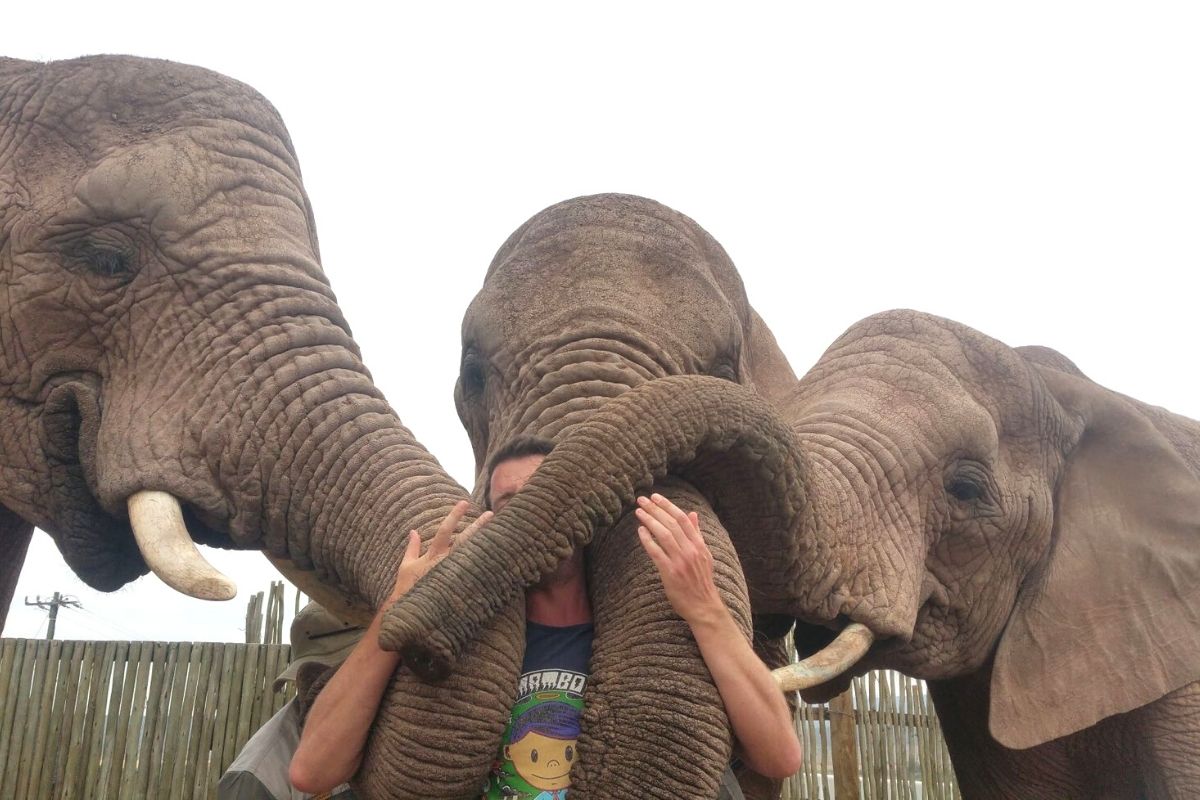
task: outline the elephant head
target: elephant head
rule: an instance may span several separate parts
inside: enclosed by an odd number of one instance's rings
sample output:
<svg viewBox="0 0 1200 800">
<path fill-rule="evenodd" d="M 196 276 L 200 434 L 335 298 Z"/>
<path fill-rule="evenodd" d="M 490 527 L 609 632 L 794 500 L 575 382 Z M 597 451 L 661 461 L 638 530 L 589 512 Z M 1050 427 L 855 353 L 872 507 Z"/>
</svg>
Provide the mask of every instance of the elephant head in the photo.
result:
<svg viewBox="0 0 1200 800">
<path fill-rule="evenodd" d="M 191 542 L 265 550 L 329 608 L 371 610 L 388 595 L 400 557 L 399 543 L 412 527 L 428 531 L 468 492 L 450 479 L 400 422 L 370 378 L 321 268 L 313 217 L 286 128 L 271 105 L 249 87 L 208 71 L 162 61 L 104 56 L 44 64 L 0 58 L 0 552 L 0 598 L 6 611 L 33 525 L 48 531 L 72 569 L 94 588 L 113 590 L 150 570 L 195 595 L 227 596 L 233 588 L 200 559 Z M 520 663 L 521 617 L 516 611 L 484 632 L 463 671 L 442 687 L 430 688 L 401 673 L 394 680 L 359 782 L 378 796 L 464 797 L 476 792 L 504 726 Z"/>
<path fill-rule="evenodd" d="M 0 415 L 0 528 L 5 608 L 33 525 L 48 531 L 73 569 L 95 588 L 114 589 L 151 569 L 173 585 L 200 596 L 228 595 L 232 587 L 199 559 L 190 542 L 263 550 L 328 608 L 371 610 L 388 594 L 408 529 L 431 529 L 466 494 L 406 430 L 370 379 L 320 266 L 314 222 L 288 135 L 275 110 L 252 89 L 212 72 L 165 62 L 119 57 L 94 57 L 46 64 L 0 59 Z M 464 358 L 456 397 L 479 461 L 517 432 L 562 438 L 623 391 L 685 373 L 713 374 L 723 386 L 754 385 L 769 397 L 793 378 L 720 246 L 687 218 L 641 198 L 604 196 L 568 202 L 536 216 L 503 247 L 464 326 Z M 641 793 L 645 774 L 664 772 L 655 790 L 664 796 L 710 795 L 729 754 L 729 735 L 719 699 L 683 623 L 672 615 L 650 563 L 637 552 L 632 521 L 612 507 L 607 538 L 589 552 L 598 633 L 591 694 L 580 744 L 580 780 L 571 792 Z M 454 675 L 435 687 L 398 671 L 381 707 L 357 784 L 369 797 L 471 797 L 486 773 L 507 718 L 521 660 L 522 605 L 509 601 L 489 622 L 474 625 Z M 694 488 L 673 478 L 662 488 L 702 512 L 716 553 L 719 584 L 749 636 L 751 623 L 745 583 L 724 527 Z M 686 480 L 727 477 L 725 525 L 753 527 L 762 515 L 740 499 L 738 472 L 701 457 Z M 533 512 L 555 520 L 595 506 L 568 472 Z M 661 771 L 684 753 L 699 753 L 705 767 Z M 751 449 L 735 447 L 743 463 L 761 460 Z M 768 498 L 748 484 L 745 496 Z"/>
<path fill-rule="evenodd" d="M 741 458 L 772 503 L 756 528 L 726 523 L 747 578 L 755 612 L 795 616 L 797 649 L 812 653 L 853 622 L 869 627 L 876 641 L 855 668 L 811 691 L 813 700 L 844 690 L 852 672 L 891 667 L 940 685 L 967 676 L 984 676 L 982 711 L 966 725 L 1003 749 L 1028 748 L 1087 731 L 1103 719 L 1148 706 L 1200 678 L 1200 424 L 1099 388 L 1059 354 L 1041 348 L 1014 350 L 963 325 L 916 312 L 898 311 L 867 318 L 840 337 L 806 376 L 770 403 L 707 379 L 663 379 L 628 393 L 592 418 L 594 431 L 581 429 L 568 437 L 543 465 L 544 472 L 577 471 L 592 508 L 587 514 L 545 522 L 535 535 L 503 520 L 430 574 L 433 579 L 396 605 L 389 623 L 396 645 L 436 667 L 454 662 L 456 630 L 431 626 L 445 597 L 471 596 L 470 620 L 486 619 L 505 586 L 463 586 L 476 557 L 524 582 L 530 561 L 589 539 L 641 486 L 667 472 L 688 475 L 724 518 L 732 500 L 723 480 L 711 480 L 714 462 L 753 452 L 757 459 Z M 965 736 L 949 743 L 958 762 L 970 747 Z M 531 503 L 543 490 L 536 475 L 526 490 Z M 1200 734 L 1184 721 L 1185 742 Z M 603 458 L 619 453 L 619 468 Z M 965 786 L 979 779 L 960 773 Z M 643 423 L 652 408 L 661 416 Z"/>
<path fill-rule="evenodd" d="M 650 200 L 620 194 L 576 198 L 547 208 L 520 227 L 498 251 L 464 319 L 461 367 L 454 398 L 481 472 L 476 498 L 486 489 L 481 470 L 497 450 L 518 435 L 534 434 L 564 443 L 579 429 L 596 429 L 595 416 L 622 394 L 678 376 L 705 375 L 725 385 L 774 395 L 795 378 L 768 330 L 749 305 L 738 273 L 720 245 L 691 219 Z M 641 777 L 688 752 L 700 753 L 705 768 L 665 777 L 657 788 L 665 796 L 710 796 L 729 754 L 729 737 L 720 702 L 684 624 L 671 611 L 653 567 L 638 545 L 630 506 L 617 502 L 603 506 L 605 537 L 588 552 L 589 582 L 597 626 L 578 765 L 572 771 L 572 794 L 642 793 Z M 680 472 L 657 487 L 701 512 L 718 562 L 718 582 L 749 635 L 752 624 L 739 562 L 728 541 L 727 526 L 754 525 L 757 517 L 740 497 L 716 516 L 711 505 L 688 482 L 697 476 Z M 522 498 L 517 514 L 506 511 L 504 521 L 528 515 L 541 526 L 557 503 L 572 503 L 572 515 L 601 509 L 567 470 L 550 497 Z M 739 477 L 740 459 L 711 460 L 712 480 L 726 481 L 725 497 L 760 495 Z M 758 637 L 766 658 L 782 661 L 782 640 Z M 528 566 L 529 576 L 541 573 L 547 562 L 538 556 Z M 505 608 L 520 607 L 518 586 L 514 583 Z M 618 472 L 614 453 L 597 461 Z M 648 408 L 646 423 L 662 421 L 662 414 Z M 508 576 L 484 574 L 484 580 L 508 581 Z"/>
</svg>

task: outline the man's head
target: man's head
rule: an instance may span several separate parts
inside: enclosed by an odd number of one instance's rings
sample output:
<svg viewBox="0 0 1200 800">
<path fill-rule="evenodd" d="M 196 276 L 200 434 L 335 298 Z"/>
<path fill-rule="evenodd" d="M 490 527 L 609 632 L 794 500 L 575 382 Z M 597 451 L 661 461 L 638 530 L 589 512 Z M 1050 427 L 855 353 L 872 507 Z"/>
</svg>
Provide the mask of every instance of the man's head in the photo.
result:
<svg viewBox="0 0 1200 800">
<path fill-rule="evenodd" d="M 286 681 L 298 681 L 298 674 L 308 663 L 323 669 L 338 665 L 347 657 L 364 634 L 365 629 L 342 621 L 315 602 L 309 602 L 295 617 L 290 627 L 291 663 L 276 679 L 274 687 L 277 692 Z"/>
<path fill-rule="evenodd" d="M 487 467 L 488 487 L 485 500 L 487 508 L 497 512 L 516 494 L 555 446 L 552 441 L 540 437 L 524 435 L 514 438 L 498 451 L 490 460 Z"/>
<path fill-rule="evenodd" d="M 487 508 L 498 513 L 526 483 L 554 447 L 554 442 L 540 437 L 524 435 L 514 438 L 503 447 L 490 459 L 487 470 L 488 486 L 485 500 Z M 545 588 L 569 582 L 583 573 L 583 552 L 577 549 L 571 556 L 561 562 L 556 570 L 537 584 L 537 588 Z"/>
</svg>

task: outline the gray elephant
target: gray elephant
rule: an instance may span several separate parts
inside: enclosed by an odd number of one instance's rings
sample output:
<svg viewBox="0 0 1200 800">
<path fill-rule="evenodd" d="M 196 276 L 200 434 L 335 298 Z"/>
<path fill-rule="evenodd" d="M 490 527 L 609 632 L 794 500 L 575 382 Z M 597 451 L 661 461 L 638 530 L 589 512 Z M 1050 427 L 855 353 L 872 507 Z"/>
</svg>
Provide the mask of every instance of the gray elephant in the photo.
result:
<svg viewBox="0 0 1200 800">
<path fill-rule="evenodd" d="M 119 57 L 95 57 L 44 64 L 0 58 L 0 491 L 0 602 L 6 612 L 33 525 L 47 530 L 74 571 L 95 588 L 112 590 L 151 570 L 180 591 L 206 598 L 229 597 L 235 588 L 202 559 L 191 542 L 263 551 L 326 606 L 342 614 L 369 613 L 387 597 L 409 528 L 430 533 L 456 502 L 468 496 L 406 430 L 369 378 L 320 266 L 314 222 L 288 135 L 274 108 L 250 88 L 212 72 L 165 62 Z M 698 373 L 760 386 L 765 394 L 791 378 L 719 245 L 689 220 L 648 200 L 610 196 L 565 203 L 534 219 L 503 247 L 465 324 L 467 340 L 456 397 L 479 459 L 517 432 L 562 437 L 618 393 L 665 376 Z M 627 517 L 588 553 L 597 631 L 573 796 L 710 797 L 732 750 L 723 707 L 686 626 L 673 615 L 650 563 L 627 546 L 637 526 Z M 396 675 L 381 707 L 356 787 L 368 797 L 473 797 L 492 763 L 509 711 L 522 656 L 523 606 L 509 602 L 487 625 L 475 625 L 453 676 L 431 687 L 405 669 Z M 676 480 L 660 488 L 701 513 L 716 559 L 718 584 L 748 637 L 752 623 L 746 585 L 727 532 L 702 496 Z M 560 472 L 557 499 L 539 508 L 548 519 L 576 514 L 582 501 L 571 472 Z M 768 659 L 782 661 L 782 639 L 761 643 Z"/>
<path fill-rule="evenodd" d="M 971 798 L 1178 798 L 1200 794 L 1200 424 L 1101 388 L 1056 352 L 1039 347 L 1015 350 L 962 325 L 917 312 L 895 311 L 865 319 L 839 338 L 801 381 L 777 384 L 765 397 L 726 381 L 689 377 L 653 380 L 613 401 L 565 439 L 542 467 L 547 474 L 570 470 L 587 477 L 580 513 L 552 520 L 523 518 L 554 497 L 539 473 L 490 527 L 443 563 L 391 610 L 384 632 L 428 676 L 445 674 L 476 626 L 566 548 L 591 541 L 591 548 L 629 547 L 608 527 L 642 487 L 666 474 L 684 475 L 711 503 L 732 536 L 756 613 L 796 619 L 794 638 L 801 654 L 819 651 L 842 663 L 805 697 L 819 701 L 843 690 L 854 672 L 890 667 L 928 680 L 964 795 Z M 471 580 L 481 563 L 511 580 L 484 585 Z M 436 629 L 452 598 L 460 626 Z M 742 375 L 752 350 L 730 360 Z M 865 625 L 868 649 L 850 646 Z"/>
</svg>

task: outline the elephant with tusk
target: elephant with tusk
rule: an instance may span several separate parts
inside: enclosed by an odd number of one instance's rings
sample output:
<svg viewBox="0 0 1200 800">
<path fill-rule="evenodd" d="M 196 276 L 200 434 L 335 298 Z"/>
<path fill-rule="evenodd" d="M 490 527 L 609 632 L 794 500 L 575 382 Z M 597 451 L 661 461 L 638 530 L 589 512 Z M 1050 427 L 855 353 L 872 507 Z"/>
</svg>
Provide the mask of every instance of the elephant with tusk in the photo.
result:
<svg viewBox="0 0 1200 800">
<path fill-rule="evenodd" d="M 717 511 L 741 563 L 755 613 L 795 619 L 794 641 L 807 662 L 778 672 L 780 683 L 821 701 L 845 690 L 853 673 L 888 667 L 928 680 L 965 798 L 1177 798 L 1200 790 L 1200 424 L 1097 386 L 1061 355 L 1045 348 L 1013 349 L 958 323 L 912 311 L 893 311 L 860 321 L 835 342 L 807 375 L 773 397 L 710 376 L 659 377 L 617 397 L 566 435 L 517 499 L 484 531 L 443 562 L 388 611 L 383 636 L 427 679 L 452 674 L 464 648 L 518 590 L 572 548 L 613 549 L 614 523 L 638 492 L 669 475 L 683 476 Z M 558 518 L 539 514 L 571 472 L 582 507 Z M 484 566 L 504 580 L 478 580 Z"/>
<path fill-rule="evenodd" d="M 271 105 L 246 85 L 202 69 L 148 59 L 100 56 L 44 64 L 0 58 L 0 484 L 0 604 L 6 612 L 34 525 L 48 531 L 71 568 L 96 589 L 114 590 L 150 570 L 176 589 L 207 600 L 230 597 L 235 587 L 202 559 L 192 543 L 262 550 L 320 603 L 344 616 L 372 614 L 389 592 L 409 529 L 429 535 L 455 503 L 470 496 L 411 435 L 371 381 L 320 264 L 314 221 L 287 131 Z M 700 375 L 770 393 L 792 377 L 721 247 L 691 220 L 646 199 L 609 195 L 561 203 L 530 220 L 501 250 L 464 325 L 465 346 L 455 398 L 480 462 L 521 432 L 563 439 L 623 392 L 673 376 Z M 634 517 L 599 496 L 581 496 L 572 470 L 533 507 L 526 502 L 508 516 L 538 528 L 556 519 L 602 515 L 608 529 L 587 551 L 597 635 L 572 796 L 711 797 L 733 748 L 723 706 L 685 624 L 671 613 L 660 580 L 638 545 Z M 377 717 L 355 788 L 371 798 L 462 798 L 476 796 L 507 720 L 522 656 L 523 610 L 514 593 L 455 650 L 455 671 L 435 687 L 405 668 L 394 676 Z M 754 601 L 726 529 L 774 531 L 778 460 L 731 439 L 734 457 L 716 448 L 698 454 L 691 469 L 660 476 L 653 486 L 702 516 L 720 589 L 747 638 L 755 626 Z M 783 665 L 782 631 L 763 617 L 756 643 L 770 664 Z M 553 561 L 532 551 L 527 576 Z M 730 477 L 710 500 L 695 489 Z M 439 623 L 460 636 L 453 614 Z"/>
</svg>

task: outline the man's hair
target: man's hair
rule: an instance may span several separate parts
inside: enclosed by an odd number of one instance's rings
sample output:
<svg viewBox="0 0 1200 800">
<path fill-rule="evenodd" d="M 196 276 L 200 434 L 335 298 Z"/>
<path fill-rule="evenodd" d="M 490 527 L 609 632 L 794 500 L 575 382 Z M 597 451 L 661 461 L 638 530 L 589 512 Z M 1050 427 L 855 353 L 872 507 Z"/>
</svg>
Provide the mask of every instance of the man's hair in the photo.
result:
<svg viewBox="0 0 1200 800">
<path fill-rule="evenodd" d="M 485 506 L 490 509 L 490 488 L 492 475 L 496 466 L 506 461 L 533 455 L 547 456 L 554 449 L 555 443 L 548 439 L 533 435 L 520 435 L 510 440 L 503 446 L 488 460 L 486 468 L 485 495 Z"/>
</svg>

